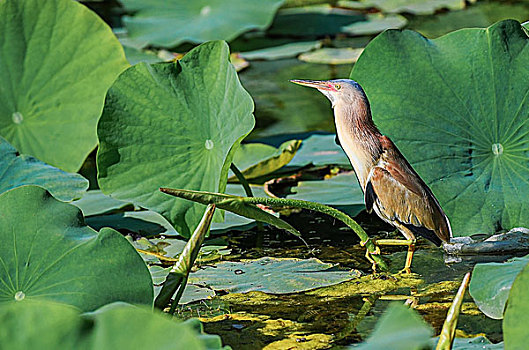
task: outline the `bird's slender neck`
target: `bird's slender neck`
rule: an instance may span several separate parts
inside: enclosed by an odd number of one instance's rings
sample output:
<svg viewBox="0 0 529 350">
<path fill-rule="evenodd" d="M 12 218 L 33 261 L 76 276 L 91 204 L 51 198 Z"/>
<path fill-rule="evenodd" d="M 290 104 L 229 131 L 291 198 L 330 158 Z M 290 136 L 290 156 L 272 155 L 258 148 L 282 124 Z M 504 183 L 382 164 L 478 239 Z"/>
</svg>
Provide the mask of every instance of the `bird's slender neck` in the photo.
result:
<svg viewBox="0 0 529 350">
<path fill-rule="evenodd" d="M 369 103 L 364 95 L 349 101 L 338 101 L 334 107 L 335 121 L 338 136 L 341 146 L 347 155 L 356 173 L 362 188 L 365 189 L 365 185 L 370 169 L 377 163 L 382 151 L 382 147 L 380 141 L 382 135 L 372 120 Z"/>
</svg>

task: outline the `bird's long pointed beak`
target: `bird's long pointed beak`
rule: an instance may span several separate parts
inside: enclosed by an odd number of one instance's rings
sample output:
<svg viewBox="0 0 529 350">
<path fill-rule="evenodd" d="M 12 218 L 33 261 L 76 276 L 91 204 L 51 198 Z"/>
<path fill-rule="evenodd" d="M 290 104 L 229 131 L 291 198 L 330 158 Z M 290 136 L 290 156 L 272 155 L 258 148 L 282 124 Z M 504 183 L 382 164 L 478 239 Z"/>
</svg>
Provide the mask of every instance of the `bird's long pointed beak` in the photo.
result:
<svg viewBox="0 0 529 350">
<path fill-rule="evenodd" d="M 306 80 L 288 80 L 291 82 L 300 85 L 315 88 L 321 90 L 326 90 L 335 91 L 334 86 L 333 88 L 332 84 L 327 81 Z"/>
</svg>

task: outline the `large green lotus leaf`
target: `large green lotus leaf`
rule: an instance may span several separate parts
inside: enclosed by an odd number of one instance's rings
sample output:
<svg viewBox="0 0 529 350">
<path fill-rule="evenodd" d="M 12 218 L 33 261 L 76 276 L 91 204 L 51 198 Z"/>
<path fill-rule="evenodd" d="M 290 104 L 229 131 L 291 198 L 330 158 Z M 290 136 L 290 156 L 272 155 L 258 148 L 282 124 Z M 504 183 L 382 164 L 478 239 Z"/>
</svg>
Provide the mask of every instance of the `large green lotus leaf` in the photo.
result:
<svg viewBox="0 0 529 350">
<path fill-rule="evenodd" d="M 288 165 L 291 166 L 304 166 L 310 164 L 317 166 L 324 165 L 335 165 L 350 166 L 350 163 L 342 148 L 335 143 L 336 135 L 313 135 L 303 141 L 300 149 Z"/>
<path fill-rule="evenodd" d="M 103 106 L 105 93 L 117 76 L 127 65 L 123 49 L 109 27 L 94 13 L 79 3 L 69 0 L 8 0 L 0 2 L 0 95 L 0 133 L 21 152 L 35 157 L 49 164 L 71 172 L 79 170 L 86 156 L 97 146 L 96 125 Z"/>
<path fill-rule="evenodd" d="M 202 333 L 200 323 L 195 320 L 191 320 L 184 322 L 175 322 L 163 314 L 124 303 L 114 303 L 103 307 L 91 313 L 83 314 L 77 309 L 69 305 L 48 301 L 30 301 L 26 300 L 16 303 L 9 303 L 0 309 L 0 319 L 2 326 L 0 333 L 0 349 L 75 349 L 97 350 L 116 349 L 222 349 L 220 337 Z"/>
<path fill-rule="evenodd" d="M 163 214 L 175 227 L 180 234 L 188 237 L 203 216 L 204 206 L 166 196 L 158 191 L 158 187 L 171 187 L 210 191 L 224 191 L 229 167 L 233 154 L 242 138 L 252 130 L 254 124 L 252 99 L 240 84 L 235 71 L 229 61 L 229 51 L 226 43 L 217 41 L 206 43 L 192 50 L 177 62 L 151 65 L 141 63 L 126 70 L 117 80 L 108 93 L 103 113 L 98 126 L 100 145 L 97 156 L 99 186 L 102 191 L 118 199 L 125 200 Z"/>
<path fill-rule="evenodd" d="M 183 42 L 201 43 L 206 41 L 222 39 L 229 41 L 249 30 L 267 28 L 271 22 L 275 13 L 284 0 L 195 0 L 191 1 L 171 0 L 120 0 L 127 10 L 135 12 L 133 16 L 125 16 L 123 20 L 131 39 L 142 43 L 165 47 L 173 47 Z"/>
<path fill-rule="evenodd" d="M 336 284 L 359 277 L 360 273 L 354 269 L 350 271 L 333 268 L 332 264 L 324 263 L 317 259 L 284 259 L 266 257 L 258 259 L 241 262 L 221 262 L 212 267 L 206 267 L 190 275 L 189 283 L 204 284 L 216 290 L 224 290 L 233 293 L 246 293 L 252 291 L 259 291 L 272 294 L 283 294 L 301 292 Z"/>
<path fill-rule="evenodd" d="M 0 259 L 3 267 L 0 271 L 0 309 L 7 303 L 25 299 L 45 299 L 67 303 L 85 310 L 92 310 L 109 302 L 120 301 L 151 305 L 153 300 L 152 284 L 149 272 L 144 262 L 135 250 L 122 235 L 111 229 L 103 229 L 98 233 L 84 225 L 81 213 L 77 207 L 57 200 L 43 189 L 35 186 L 25 186 L 11 190 L 0 195 L 0 240 L 3 248 L 0 252 Z"/>
<path fill-rule="evenodd" d="M 508 301 L 504 316 L 503 325 L 503 331 L 505 350 L 526 349 L 527 347 L 527 325 L 529 322 L 529 300 L 528 296 L 529 286 L 529 265 L 525 265 L 525 266 L 516 278 L 509 294 Z"/>
<path fill-rule="evenodd" d="M 88 188 L 88 180 L 78 174 L 68 173 L 42 162 L 30 156 L 23 155 L 19 155 L 15 148 L 6 141 L 0 136 L 0 194 L 11 189 L 25 185 L 37 185 L 47 189 L 55 197 L 64 201 L 68 201 L 81 196 L 84 191 Z"/>
<path fill-rule="evenodd" d="M 246 179 L 251 179 L 269 174 L 281 168 L 290 162 L 301 145 L 301 140 L 292 140 L 285 142 L 278 148 L 265 144 L 255 143 L 244 144 L 240 146 L 234 156 L 233 162 L 243 174 Z M 230 180 L 236 180 L 235 175 L 231 175 Z"/>
<path fill-rule="evenodd" d="M 503 263 L 493 263 L 477 264 L 474 268 L 471 281 L 469 287 L 469 291 L 475 302 L 482 312 L 489 317 L 496 319 L 502 319 L 508 296 L 514 281 L 519 272 L 526 266 L 529 261 L 529 255 L 522 258 L 515 258 Z"/>
<path fill-rule="evenodd" d="M 427 325 L 415 311 L 399 303 L 392 303 L 377 323 L 375 328 L 366 341 L 366 342 L 353 349 L 362 350 L 376 350 L 381 349 L 404 350 L 415 350 L 424 349 L 429 342 L 433 332 L 431 328 Z"/>
<path fill-rule="evenodd" d="M 529 39 L 518 22 L 507 20 L 485 29 L 464 29 L 430 41 L 415 32 L 390 30 L 380 35 L 370 43 L 354 67 L 351 77 L 363 86 L 371 103 L 374 119 L 384 134 L 389 135 L 436 195 L 449 218 L 455 235 L 462 236 L 478 233 L 492 233 L 498 230 L 529 225 L 529 150 L 529 125 L 526 121 L 529 110 L 528 90 L 525 83 L 529 78 Z"/>
</svg>

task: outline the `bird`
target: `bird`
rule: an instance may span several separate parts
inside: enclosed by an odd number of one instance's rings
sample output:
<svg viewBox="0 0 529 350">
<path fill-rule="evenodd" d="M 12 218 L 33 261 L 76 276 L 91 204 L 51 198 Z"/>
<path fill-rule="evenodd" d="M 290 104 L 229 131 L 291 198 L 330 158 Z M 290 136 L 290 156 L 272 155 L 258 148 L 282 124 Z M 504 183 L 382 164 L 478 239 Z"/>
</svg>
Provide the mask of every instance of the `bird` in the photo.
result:
<svg viewBox="0 0 529 350">
<path fill-rule="evenodd" d="M 397 245 L 399 241 L 408 246 L 408 251 L 404 268 L 401 272 L 411 273 L 411 264 L 415 247 L 416 235 L 424 237 L 438 246 L 449 242 L 452 237 L 452 232 L 449 220 L 432 191 L 420 177 L 389 137 L 383 135 L 373 122 L 369 100 L 362 87 L 356 81 L 349 79 L 336 79 L 327 81 L 307 80 L 289 80 L 293 83 L 317 89 L 330 100 L 334 113 L 334 119 L 338 143 L 348 157 L 363 191 L 367 213 L 375 212 L 383 221 L 392 224 L 407 240 L 377 240 L 377 244 Z"/>
</svg>

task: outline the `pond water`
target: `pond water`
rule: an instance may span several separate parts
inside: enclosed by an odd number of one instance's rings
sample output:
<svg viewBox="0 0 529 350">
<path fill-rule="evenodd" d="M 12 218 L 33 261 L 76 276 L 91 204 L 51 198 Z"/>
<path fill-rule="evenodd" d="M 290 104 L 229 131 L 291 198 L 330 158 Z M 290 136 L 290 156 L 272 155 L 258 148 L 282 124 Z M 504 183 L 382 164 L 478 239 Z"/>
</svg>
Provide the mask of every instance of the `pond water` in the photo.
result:
<svg viewBox="0 0 529 350">
<path fill-rule="evenodd" d="M 232 232 L 223 236 L 232 250 L 231 255 L 223 256 L 227 260 L 255 259 L 266 256 L 286 258 L 315 258 L 344 267 L 363 271 L 365 275 L 357 279 L 337 285 L 303 293 L 276 295 L 254 292 L 243 294 L 229 294 L 218 296 L 211 300 L 184 306 L 179 310 L 182 316 L 200 316 L 207 332 L 221 335 L 223 341 L 237 349 L 283 349 L 293 347 L 297 349 L 322 349 L 341 346 L 362 341 L 370 334 L 377 320 L 391 302 L 410 303 L 439 334 L 447 311 L 465 273 L 471 270 L 475 262 L 471 260 L 451 265 L 446 265 L 444 251 L 420 239 L 412 264 L 413 274 L 409 276 L 381 274 L 375 277 L 370 275 L 370 263 L 364 258 L 365 250 L 359 246 L 358 237 L 348 228 L 331 218 L 308 212 L 302 212 L 285 218 L 294 226 L 300 229 L 309 246 L 305 246 L 299 239 L 284 232 L 269 228 L 260 233 L 256 229 L 240 232 Z M 467 293 L 463 305 L 457 328 L 458 336 L 485 334 L 493 342 L 502 341 L 501 320 L 492 320 L 481 313 Z M 356 218 L 371 236 L 381 238 L 400 238 L 389 226 L 373 216 L 363 212 Z M 383 256 L 390 264 L 390 271 L 396 273 L 403 267 L 406 254 L 406 247 L 382 247 Z M 502 261 L 507 258 L 503 257 L 488 257 L 489 260 Z"/>
</svg>

